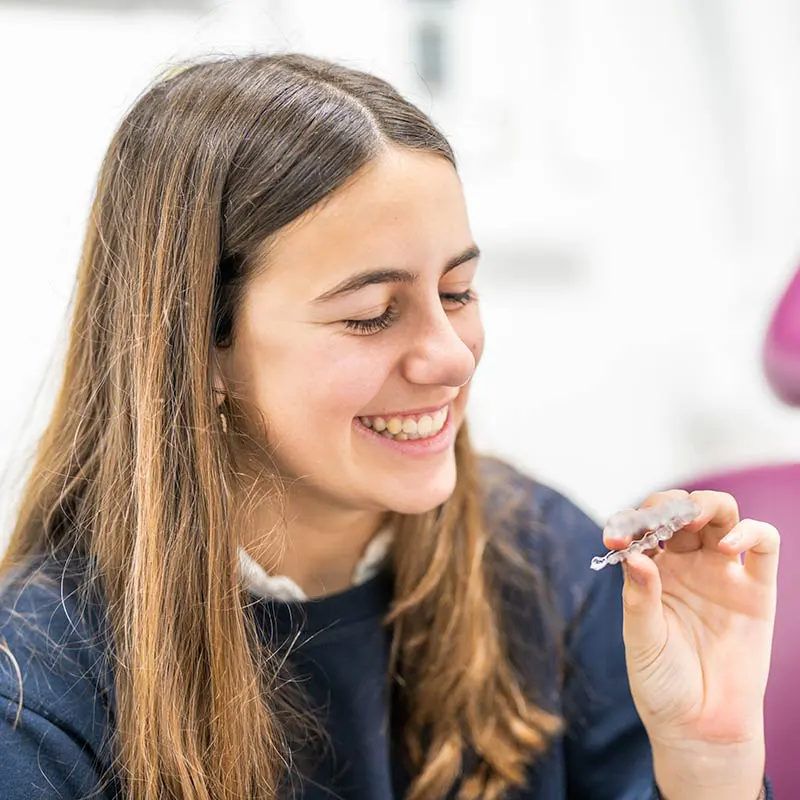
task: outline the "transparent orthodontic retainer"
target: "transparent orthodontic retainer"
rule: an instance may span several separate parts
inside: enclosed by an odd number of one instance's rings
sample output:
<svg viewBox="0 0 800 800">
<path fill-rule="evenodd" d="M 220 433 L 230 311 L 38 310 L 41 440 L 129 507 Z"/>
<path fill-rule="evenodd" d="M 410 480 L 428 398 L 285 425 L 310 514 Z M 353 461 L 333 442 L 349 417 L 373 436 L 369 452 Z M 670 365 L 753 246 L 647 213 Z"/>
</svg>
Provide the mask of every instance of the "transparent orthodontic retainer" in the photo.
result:
<svg viewBox="0 0 800 800">
<path fill-rule="evenodd" d="M 606 530 L 613 530 L 615 534 L 621 537 L 644 532 L 640 538 L 635 539 L 624 549 L 608 551 L 605 555 L 592 558 L 590 565 L 592 570 L 598 571 L 610 565 L 615 565 L 626 559 L 629 555 L 658 547 L 659 543 L 668 540 L 678 531 L 696 519 L 701 510 L 696 504 L 687 498 L 674 498 L 656 507 L 620 512 L 609 519 Z"/>
</svg>

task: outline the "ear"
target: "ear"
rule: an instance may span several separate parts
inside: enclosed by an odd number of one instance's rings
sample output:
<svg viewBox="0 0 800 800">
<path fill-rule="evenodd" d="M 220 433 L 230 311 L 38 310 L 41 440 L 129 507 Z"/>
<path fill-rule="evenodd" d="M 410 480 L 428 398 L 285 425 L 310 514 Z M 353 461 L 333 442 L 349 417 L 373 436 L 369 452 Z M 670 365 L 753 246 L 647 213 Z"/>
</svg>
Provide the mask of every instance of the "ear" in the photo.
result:
<svg viewBox="0 0 800 800">
<path fill-rule="evenodd" d="M 221 363 L 224 359 L 215 347 L 212 352 L 211 365 L 211 372 L 212 388 L 214 393 L 216 406 L 218 407 L 223 403 L 227 396 L 227 390 Z"/>
</svg>

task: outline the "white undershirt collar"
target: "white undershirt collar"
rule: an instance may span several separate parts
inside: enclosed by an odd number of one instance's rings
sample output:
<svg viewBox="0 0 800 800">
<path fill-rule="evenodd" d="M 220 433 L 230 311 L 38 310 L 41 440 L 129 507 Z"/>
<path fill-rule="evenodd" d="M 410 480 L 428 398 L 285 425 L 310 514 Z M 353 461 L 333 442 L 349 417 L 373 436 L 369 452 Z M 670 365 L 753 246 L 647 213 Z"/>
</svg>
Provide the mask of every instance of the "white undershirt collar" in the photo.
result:
<svg viewBox="0 0 800 800">
<path fill-rule="evenodd" d="M 240 570 L 245 588 L 253 594 L 262 597 L 288 601 L 303 602 L 310 599 L 295 581 L 287 576 L 269 574 L 243 548 L 239 547 Z M 393 538 L 393 530 L 389 527 L 384 527 L 369 542 L 354 570 L 352 578 L 352 586 L 360 585 L 376 575 L 387 558 Z"/>
</svg>

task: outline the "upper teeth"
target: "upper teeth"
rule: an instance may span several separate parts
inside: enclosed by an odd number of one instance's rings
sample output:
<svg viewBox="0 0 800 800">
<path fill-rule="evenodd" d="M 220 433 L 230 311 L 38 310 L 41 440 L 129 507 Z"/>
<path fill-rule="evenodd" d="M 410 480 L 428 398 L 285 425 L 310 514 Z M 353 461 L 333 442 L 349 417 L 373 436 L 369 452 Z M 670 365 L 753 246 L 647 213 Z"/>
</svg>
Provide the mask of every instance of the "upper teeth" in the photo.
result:
<svg viewBox="0 0 800 800">
<path fill-rule="evenodd" d="M 360 421 L 366 426 L 385 436 L 402 440 L 424 438 L 435 435 L 442 429 L 447 418 L 448 407 L 444 407 L 436 412 L 410 416 L 374 417 L 361 417 Z"/>
</svg>

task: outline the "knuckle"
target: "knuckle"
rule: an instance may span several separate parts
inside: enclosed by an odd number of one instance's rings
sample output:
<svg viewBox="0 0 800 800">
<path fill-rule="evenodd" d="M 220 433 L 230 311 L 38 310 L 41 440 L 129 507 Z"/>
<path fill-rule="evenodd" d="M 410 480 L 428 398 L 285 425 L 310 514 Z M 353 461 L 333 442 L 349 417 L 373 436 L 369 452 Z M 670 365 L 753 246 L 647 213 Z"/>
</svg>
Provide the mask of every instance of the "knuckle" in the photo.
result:
<svg viewBox="0 0 800 800">
<path fill-rule="evenodd" d="M 727 492 L 715 490 L 697 490 L 691 493 L 690 498 L 701 503 L 704 501 L 715 504 L 719 511 L 724 511 L 730 513 L 738 518 L 739 512 L 738 502 L 734 496 Z"/>
<path fill-rule="evenodd" d="M 768 522 L 761 522 L 762 526 L 767 534 L 775 538 L 780 538 L 779 532 L 775 526 Z"/>
<path fill-rule="evenodd" d="M 765 523 L 769 532 L 769 535 L 779 544 L 781 537 L 779 530 L 773 525 L 769 523 Z"/>
<path fill-rule="evenodd" d="M 708 504 L 712 499 L 711 495 L 714 494 L 708 490 L 695 490 L 688 494 L 689 499 L 699 505 L 704 509 L 707 508 Z"/>
<path fill-rule="evenodd" d="M 759 538 L 773 540 L 777 542 L 780 540 L 780 535 L 778 530 L 775 526 L 768 522 L 748 518 L 741 521 L 742 523 L 747 525 L 747 527 L 753 528 L 755 532 L 759 534 Z"/>
</svg>

